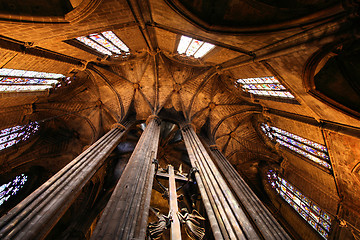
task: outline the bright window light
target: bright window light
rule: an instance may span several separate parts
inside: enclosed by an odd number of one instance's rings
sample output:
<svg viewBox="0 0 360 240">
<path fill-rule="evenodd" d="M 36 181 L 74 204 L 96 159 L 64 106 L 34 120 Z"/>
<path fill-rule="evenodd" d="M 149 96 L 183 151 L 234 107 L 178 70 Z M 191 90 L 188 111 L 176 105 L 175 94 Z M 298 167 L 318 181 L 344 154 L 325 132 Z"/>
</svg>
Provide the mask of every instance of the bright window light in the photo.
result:
<svg viewBox="0 0 360 240">
<path fill-rule="evenodd" d="M 256 95 L 266 96 L 273 97 L 288 98 L 292 99 L 296 98 L 273 76 L 269 76 L 271 77 L 252 78 L 242 79 L 238 79 L 236 82 L 242 86 L 242 90 L 249 93 Z"/>
<path fill-rule="evenodd" d="M 2 68 L 0 71 L 0 92 L 18 92 L 41 91 L 45 91 L 53 88 L 58 86 L 61 80 L 66 83 L 70 83 L 70 78 L 65 78 L 64 74 L 42 72 L 30 71 L 23 70 Z"/>
<path fill-rule="evenodd" d="M 116 54 L 120 55 L 123 54 L 127 55 L 131 53 L 129 53 L 129 48 L 111 31 L 105 31 L 107 32 L 97 33 L 91 34 L 87 36 L 77 37 L 76 39 L 86 45 L 90 47 L 103 54 L 111 56 L 111 55 Z"/>
<path fill-rule="evenodd" d="M 182 36 L 179 43 L 178 48 L 177 50 L 179 54 L 184 54 L 187 56 L 192 56 L 195 58 L 200 58 L 204 56 L 211 50 L 215 47 L 215 45 L 198 40 L 194 39 L 184 36 Z"/>
</svg>

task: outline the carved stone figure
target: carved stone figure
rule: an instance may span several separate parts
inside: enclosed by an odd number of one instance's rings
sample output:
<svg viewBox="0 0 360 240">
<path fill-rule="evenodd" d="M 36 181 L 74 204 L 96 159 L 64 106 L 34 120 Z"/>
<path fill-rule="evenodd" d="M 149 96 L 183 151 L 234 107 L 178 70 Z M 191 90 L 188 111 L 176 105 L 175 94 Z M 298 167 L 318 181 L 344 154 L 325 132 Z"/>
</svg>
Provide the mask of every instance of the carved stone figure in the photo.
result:
<svg viewBox="0 0 360 240">
<path fill-rule="evenodd" d="M 192 239 L 196 240 L 200 240 L 204 239 L 205 233 L 205 229 L 201 227 L 201 225 L 200 221 L 204 221 L 206 219 L 200 215 L 199 212 L 194 209 L 190 214 L 187 209 L 185 208 L 184 208 L 180 210 L 182 211 L 177 213 L 181 223 L 185 225 L 185 230 L 188 236 Z"/>
<path fill-rule="evenodd" d="M 166 229 L 170 226 L 171 218 L 170 214 L 167 216 L 163 214 L 161 214 L 159 209 L 153 208 L 151 207 L 152 212 L 155 214 L 158 219 L 158 221 L 151 223 L 150 222 L 147 229 L 147 233 L 148 239 L 155 240 L 155 239 L 159 239 L 162 235 L 165 229 Z"/>
</svg>

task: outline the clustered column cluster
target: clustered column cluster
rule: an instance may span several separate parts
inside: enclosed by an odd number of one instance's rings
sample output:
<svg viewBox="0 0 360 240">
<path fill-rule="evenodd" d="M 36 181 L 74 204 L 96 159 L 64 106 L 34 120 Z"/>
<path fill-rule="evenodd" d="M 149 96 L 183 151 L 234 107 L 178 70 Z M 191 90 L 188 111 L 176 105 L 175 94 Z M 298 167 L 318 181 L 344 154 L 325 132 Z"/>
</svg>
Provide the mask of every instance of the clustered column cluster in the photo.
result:
<svg viewBox="0 0 360 240">
<path fill-rule="evenodd" d="M 222 154 L 216 148 L 212 148 L 212 158 L 189 123 L 181 123 L 181 130 L 192 167 L 196 169 L 195 177 L 210 224 L 215 239 L 289 239 L 289 237 Z M 118 144 L 125 131 L 132 124 L 127 121 L 124 125 L 118 124 L 100 139 L 19 204 L 0 220 L 0 239 L 42 239 L 46 236 L 67 210 L 85 185 L 91 178 Z M 121 239 L 145 239 L 150 206 L 150 202 L 160 135 L 161 121 L 158 116 L 152 115 L 147 119 L 147 125 L 138 142 L 119 180 L 111 197 L 104 210 L 91 238 L 104 240 Z M 173 184 L 171 193 L 176 195 L 176 186 Z M 177 204 L 172 204 L 172 211 L 176 213 Z M 180 237 L 181 233 L 176 232 L 171 235 Z M 173 221 L 172 225 L 176 223 L 179 231 L 179 221 Z M 176 201 L 176 196 L 171 197 Z"/>
</svg>

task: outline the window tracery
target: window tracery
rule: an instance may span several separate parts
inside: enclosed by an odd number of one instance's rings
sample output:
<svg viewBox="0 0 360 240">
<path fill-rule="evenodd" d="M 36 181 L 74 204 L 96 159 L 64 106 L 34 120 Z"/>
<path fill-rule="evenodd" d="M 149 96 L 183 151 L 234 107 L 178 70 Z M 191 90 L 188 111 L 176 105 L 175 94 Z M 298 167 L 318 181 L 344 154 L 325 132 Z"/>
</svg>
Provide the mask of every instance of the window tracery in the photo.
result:
<svg viewBox="0 0 360 240">
<path fill-rule="evenodd" d="M 177 52 L 180 54 L 184 54 L 187 56 L 192 56 L 195 58 L 200 58 L 204 56 L 211 50 L 215 47 L 215 45 L 205 42 L 191 38 L 186 36 L 182 36 L 178 45 Z"/>
<path fill-rule="evenodd" d="M 331 170 L 330 160 L 327 149 L 326 147 L 322 145 L 296 135 L 273 126 L 270 126 L 264 122 L 260 127 L 267 137 L 268 137 L 273 141 L 277 142 L 281 145 L 286 147 L 299 154 L 324 167 Z"/>
<path fill-rule="evenodd" d="M 26 125 L 20 126 L 20 125 L 4 129 L 0 131 L 0 151 L 4 149 L 8 148 L 22 141 L 26 141 L 30 136 L 38 131 L 40 126 L 39 126 L 38 122 L 35 121 L 30 123 Z"/>
<path fill-rule="evenodd" d="M 105 55 L 109 55 L 110 56 L 114 54 L 117 55 L 129 55 L 130 51 L 126 44 L 119 39 L 112 31 L 105 31 L 107 32 L 95 33 L 91 34 L 87 36 L 83 36 L 75 38 L 79 41 L 84 44 Z"/>
<path fill-rule="evenodd" d="M 0 71 L 0 92 L 18 92 L 41 91 L 46 91 L 47 89 L 51 89 L 55 87 L 59 87 L 60 82 L 63 78 L 67 85 L 71 83 L 70 78 L 65 78 L 64 74 L 42 72 L 32 71 L 13 69 L 2 68 Z"/>
<path fill-rule="evenodd" d="M 273 189 L 294 209 L 296 210 L 298 214 L 310 224 L 323 238 L 327 239 L 331 228 L 331 217 L 324 211 L 318 206 L 304 195 L 287 181 L 283 178 L 278 175 L 274 170 L 270 169 L 267 174 L 268 181 Z"/>
<path fill-rule="evenodd" d="M 268 77 L 251 78 L 243 79 L 239 79 L 235 82 L 238 83 L 234 86 L 238 88 L 237 84 L 241 85 L 241 89 L 245 92 L 256 95 L 268 97 L 276 97 L 288 99 L 295 99 L 295 98 L 274 76 L 270 76 Z"/>
<path fill-rule="evenodd" d="M 26 182 L 28 177 L 26 175 L 22 174 L 20 175 L 15 177 L 15 179 L 7 183 L 0 186 L 0 206 L 5 202 L 9 200 L 11 197 L 12 196 L 16 195 L 21 188 L 23 188 L 23 187 Z"/>
</svg>

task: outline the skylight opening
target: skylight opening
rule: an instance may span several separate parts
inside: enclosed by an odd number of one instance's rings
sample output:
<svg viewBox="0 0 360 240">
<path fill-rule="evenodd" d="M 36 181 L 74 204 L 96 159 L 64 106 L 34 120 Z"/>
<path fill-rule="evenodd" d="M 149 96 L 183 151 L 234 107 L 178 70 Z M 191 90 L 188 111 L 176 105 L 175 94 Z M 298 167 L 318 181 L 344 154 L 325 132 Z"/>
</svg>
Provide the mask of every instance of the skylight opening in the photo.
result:
<svg viewBox="0 0 360 240">
<path fill-rule="evenodd" d="M 269 76 L 271 77 L 252 78 L 242 79 L 238 79 L 236 82 L 241 85 L 243 91 L 249 93 L 256 95 L 271 97 L 276 97 L 283 98 L 292 99 L 296 98 L 273 76 Z"/>
<path fill-rule="evenodd" d="M 113 54 L 118 55 L 124 54 L 125 55 L 129 55 L 130 51 L 126 44 L 121 41 L 112 31 L 105 31 L 107 32 L 97 33 L 91 34 L 88 36 L 77 37 L 76 39 L 84 44 L 105 55 L 107 55 L 112 56 Z"/>
<path fill-rule="evenodd" d="M 42 72 L 30 71 L 23 70 L 2 68 L 0 71 L 0 92 L 16 92 L 39 91 L 45 91 L 52 88 L 57 87 L 61 80 L 65 78 L 64 74 Z M 66 81 L 69 83 L 70 78 L 66 78 Z"/>
<path fill-rule="evenodd" d="M 204 56 L 211 50 L 215 47 L 215 45 L 205 42 L 191 38 L 184 36 L 182 36 L 179 43 L 178 48 L 177 50 L 179 54 L 184 54 L 187 56 L 192 56 L 195 58 L 200 58 Z"/>
</svg>

